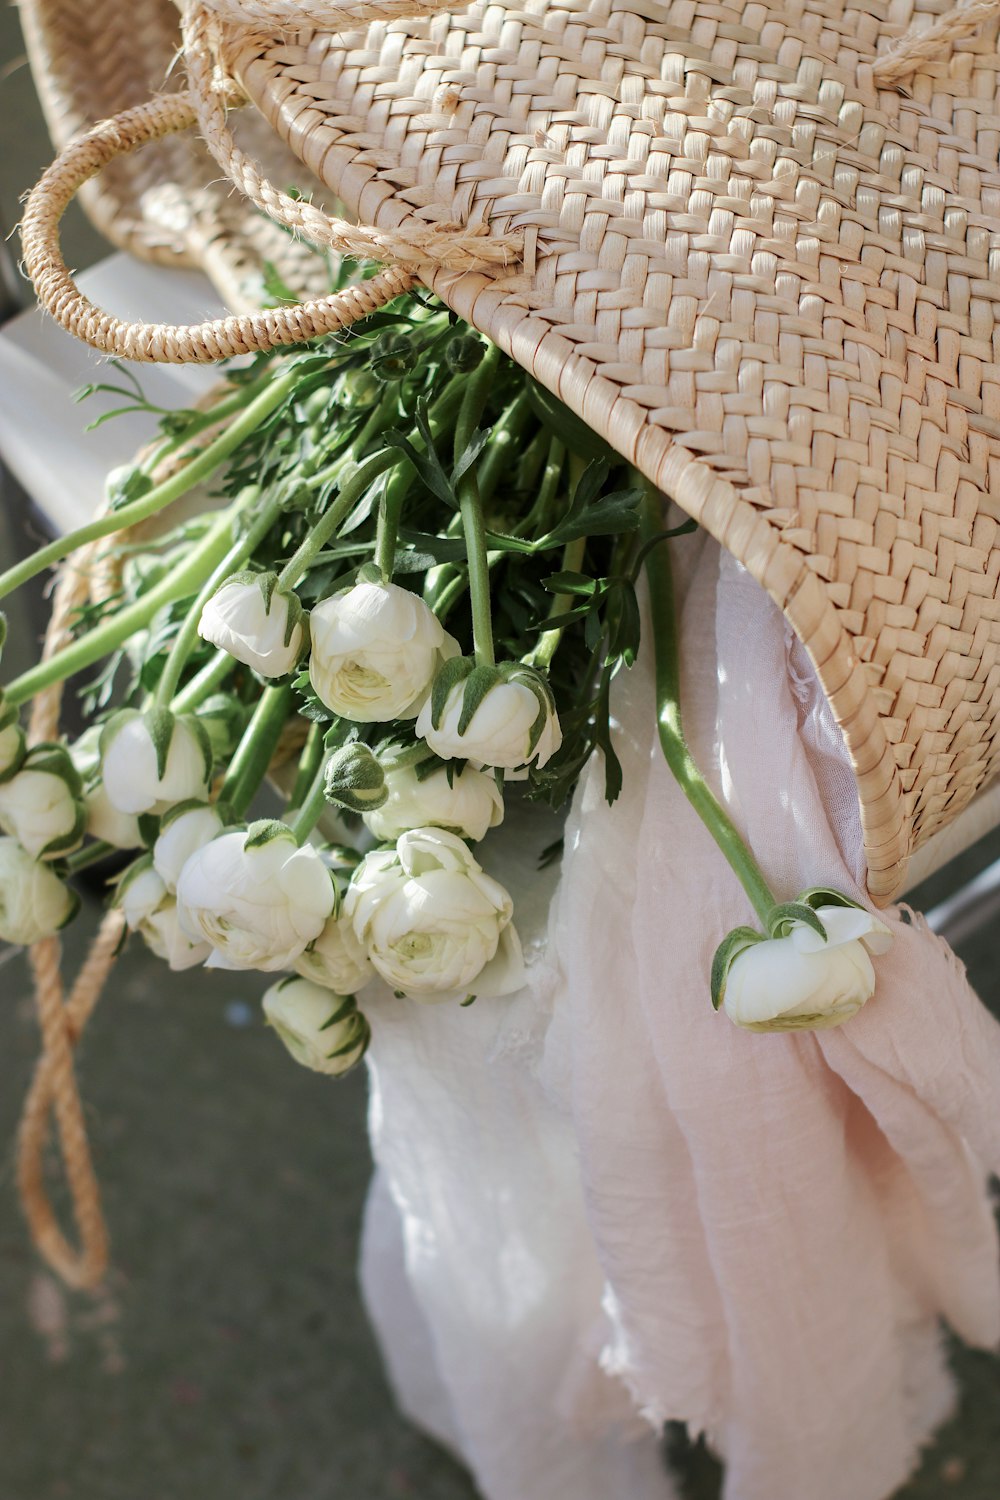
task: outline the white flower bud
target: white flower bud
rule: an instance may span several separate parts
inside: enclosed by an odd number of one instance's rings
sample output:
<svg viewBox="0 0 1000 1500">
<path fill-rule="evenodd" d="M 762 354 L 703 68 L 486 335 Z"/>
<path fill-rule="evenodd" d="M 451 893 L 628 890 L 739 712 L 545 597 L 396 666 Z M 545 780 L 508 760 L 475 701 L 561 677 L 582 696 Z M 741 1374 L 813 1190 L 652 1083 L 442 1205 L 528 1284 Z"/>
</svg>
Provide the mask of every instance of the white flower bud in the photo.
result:
<svg viewBox="0 0 1000 1500">
<path fill-rule="evenodd" d="M 343 1075 L 359 1061 L 367 1047 L 370 1034 L 368 1024 L 351 999 L 343 999 L 304 978 L 290 977 L 269 988 L 262 1000 L 267 1020 L 297 1062 L 315 1071 L 333 1076 Z"/>
<path fill-rule="evenodd" d="M 466 758 L 478 766 L 488 766 L 516 773 L 531 764 L 543 767 L 562 744 L 561 730 L 549 687 L 536 670 L 517 664 L 469 672 L 466 662 L 466 676 L 460 676 L 457 663 L 445 668 L 439 683 L 420 709 L 414 730 L 441 759 Z"/>
<path fill-rule="evenodd" d="M 74 894 L 48 866 L 33 859 L 15 839 L 0 837 L 0 940 L 13 944 L 29 945 L 54 933 L 66 925 L 78 908 L 78 901 Z"/>
<path fill-rule="evenodd" d="M 290 968 L 307 945 L 319 936 L 336 903 L 333 879 L 315 848 L 299 847 L 289 828 L 277 823 L 256 823 L 246 831 L 226 832 L 198 849 L 186 860 L 177 883 L 178 914 L 182 930 L 194 941 L 208 940 L 213 949 L 206 966 L 240 970 L 257 968 L 268 972 Z"/>
<path fill-rule="evenodd" d="M 206 799 L 211 771 L 211 754 L 207 738 L 196 720 L 188 716 L 176 717 L 164 709 L 152 709 L 143 714 L 126 709 L 108 721 L 101 734 L 102 776 L 108 797 L 114 807 L 123 813 L 160 815 L 179 802 Z"/>
<path fill-rule="evenodd" d="M 426 828 L 403 833 L 394 849 L 369 852 L 355 871 L 345 896 L 344 911 L 378 972 L 395 988 L 417 999 L 441 1000 L 512 992 L 524 981 L 520 945 L 511 922 L 512 901 L 503 887 L 486 875 L 462 840 L 446 831 Z"/>
<path fill-rule="evenodd" d="M 310 679 L 317 696 L 333 712 L 354 722 L 379 722 L 414 717 L 442 661 L 458 652 L 458 645 L 419 596 L 397 585 L 365 582 L 339 592 L 314 607 L 311 616 L 312 652 L 309 665 Z"/>
<path fill-rule="evenodd" d="M 363 821 L 377 839 L 384 842 L 394 842 L 406 830 L 423 827 L 444 828 L 473 841 L 481 840 L 489 829 L 501 824 L 504 814 L 503 797 L 494 776 L 469 766 L 449 777 L 449 768 L 438 766 L 422 779 L 414 766 L 405 766 L 385 772 L 386 802 L 376 810 L 363 813 Z"/>
<path fill-rule="evenodd" d="M 279 678 L 292 671 L 301 656 L 306 640 L 303 610 L 296 595 L 276 590 L 277 574 L 241 573 L 226 580 L 204 606 L 198 628 L 201 636 L 266 678 Z"/>
<path fill-rule="evenodd" d="M 69 748 L 71 758 L 83 781 L 83 792 L 86 815 L 86 832 L 92 837 L 120 849 L 138 849 L 144 842 L 135 816 L 121 812 L 112 804 L 105 791 L 100 775 L 100 726 L 90 726 Z"/>
<path fill-rule="evenodd" d="M 328 919 L 320 934 L 295 960 L 294 967 L 298 973 L 316 984 L 344 996 L 353 994 L 367 984 L 374 976 L 373 967 L 349 920 L 335 914 Z"/>
<path fill-rule="evenodd" d="M 215 807 L 204 803 L 181 804 L 165 815 L 152 852 L 153 866 L 169 892 L 175 894 L 182 869 L 189 858 L 199 849 L 221 834 L 224 824 Z"/>
<path fill-rule="evenodd" d="M 175 900 L 147 856 L 125 872 L 119 884 L 117 899 L 130 931 L 138 931 L 154 955 L 167 962 L 172 971 L 181 971 L 203 962 L 210 956 L 211 948 L 207 942 L 192 942 L 179 926 Z"/>
<path fill-rule="evenodd" d="M 852 1018 L 875 992 L 875 975 L 869 953 L 882 954 L 892 941 L 888 927 L 868 912 L 859 907 L 822 906 L 816 912 L 827 933 L 827 941 L 803 923 L 795 923 L 786 936 L 758 941 L 743 949 L 731 962 L 725 982 L 723 1007 L 734 1024 L 756 1031 L 778 1031 L 831 1028 Z"/>
<path fill-rule="evenodd" d="M 9 780 L 0 783 L 0 827 L 16 838 L 32 857 L 49 859 L 59 857 L 78 847 L 82 841 L 86 819 L 82 793 L 82 782 L 67 750 L 61 745 L 44 744 L 33 747 L 25 756 L 17 773 Z"/>
</svg>

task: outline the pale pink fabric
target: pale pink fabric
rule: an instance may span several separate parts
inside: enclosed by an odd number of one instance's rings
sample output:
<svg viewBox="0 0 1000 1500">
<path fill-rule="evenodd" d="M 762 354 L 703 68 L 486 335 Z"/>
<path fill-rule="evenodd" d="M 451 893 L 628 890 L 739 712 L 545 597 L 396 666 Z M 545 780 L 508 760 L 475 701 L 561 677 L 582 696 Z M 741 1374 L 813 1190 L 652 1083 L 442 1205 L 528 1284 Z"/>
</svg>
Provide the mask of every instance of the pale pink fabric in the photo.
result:
<svg viewBox="0 0 1000 1500">
<path fill-rule="evenodd" d="M 674 1416 L 705 1432 L 727 1458 L 726 1500 L 885 1500 L 905 1479 L 953 1395 L 939 1345 L 942 1316 L 967 1340 L 990 1347 L 1000 1339 L 1000 1263 L 985 1174 L 1000 1167 L 1000 1029 L 978 1003 L 952 953 L 922 925 L 888 916 L 897 941 L 877 963 L 877 997 L 842 1031 L 794 1036 L 744 1034 L 710 1009 L 706 978 L 713 948 L 728 928 L 751 917 L 744 894 L 666 770 L 655 733 L 649 646 L 614 693 L 626 792 L 612 810 L 603 801 L 603 768 L 593 763 L 577 792 L 547 942 L 529 942 L 531 984 L 513 1001 L 478 1002 L 473 1011 L 373 1002 L 373 1144 L 380 1171 L 365 1247 L 365 1286 L 403 1407 L 467 1459 L 487 1500 L 665 1500 L 672 1492 L 651 1436 L 636 1442 L 622 1394 L 653 1424 Z M 685 700 L 691 736 L 781 898 L 823 882 L 856 894 L 862 870 L 856 799 L 841 743 L 808 666 L 778 612 L 746 574 L 705 538 L 693 538 L 676 549 L 689 584 L 683 618 Z M 521 924 L 536 927 L 548 893 L 528 874 L 531 853 L 552 835 L 522 822 L 482 847 L 499 854 Z"/>
</svg>

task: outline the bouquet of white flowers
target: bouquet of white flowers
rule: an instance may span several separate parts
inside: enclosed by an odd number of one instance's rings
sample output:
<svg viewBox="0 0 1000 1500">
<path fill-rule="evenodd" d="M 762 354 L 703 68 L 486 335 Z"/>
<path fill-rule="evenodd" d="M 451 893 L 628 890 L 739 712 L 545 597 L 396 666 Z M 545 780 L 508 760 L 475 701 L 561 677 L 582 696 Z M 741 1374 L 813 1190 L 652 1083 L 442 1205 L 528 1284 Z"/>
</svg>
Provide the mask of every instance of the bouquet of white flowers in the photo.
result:
<svg viewBox="0 0 1000 1500">
<path fill-rule="evenodd" d="M 558 401 L 439 304 L 414 292 L 340 337 L 232 367 L 208 408 L 160 413 L 160 437 L 137 463 L 110 476 L 105 514 L 0 575 L 0 597 L 88 543 L 87 566 L 114 580 L 75 610 L 66 640 L 2 689 L 0 729 L 0 938 L 33 944 L 75 916 L 74 875 L 118 850 L 133 851 L 112 892 L 126 925 L 175 971 L 198 965 L 284 975 L 264 995 L 264 1015 L 299 1063 L 342 1075 L 363 1057 L 370 1031 L 356 996 L 379 975 L 403 1001 L 465 1003 L 518 990 L 524 981 L 515 899 L 482 866 L 479 848 L 513 796 L 563 806 L 592 754 L 601 752 L 608 802 L 623 788 L 609 710 L 611 681 L 640 651 L 639 576 L 647 574 L 661 741 L 668 762 L 743 881 L 764 930 L 740 926 L 720 944 L 711 980 L 713 1002 L 739 1024 L 762 1030 L 835 1025 L 856 1012 L 875 988 L 869 951 L 879 951 L 887 929 L 848 898 L 823 888 L 780 904 L 692 760 L 682 735 L 668 541 L 694 524 L 664 529 L 661 497 Z M 73 745 L 51 735 L 29 746 L 20 711 L 30 700 L 95 667 L 82 693 L 93 725 Z M 295 769 L 281 818 L 254 819 L 254 802 L 277 757 L 291 748 Z M 201 485 L 213 502 L 148 541 L 132 531 Z M 140 386 L 95 386 L 146 408 Z"/>
</svg>

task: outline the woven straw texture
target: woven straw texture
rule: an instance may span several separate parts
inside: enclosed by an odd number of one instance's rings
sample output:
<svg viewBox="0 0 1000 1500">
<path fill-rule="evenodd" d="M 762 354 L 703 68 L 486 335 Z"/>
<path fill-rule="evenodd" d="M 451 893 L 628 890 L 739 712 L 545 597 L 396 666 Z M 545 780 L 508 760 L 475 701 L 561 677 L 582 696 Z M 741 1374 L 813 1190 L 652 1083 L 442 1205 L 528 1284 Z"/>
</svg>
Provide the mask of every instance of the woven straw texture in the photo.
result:
<svg viewBox="0 0 1000 1500">
<path fill-rule="evenodd" d="M 1000 271 L 1000 112 L 996 21 L 947 46 L 902 84 L 876 84 L 871 65 L 921 15 L 910 0 L 794 0 L 776 5 L 710 0 L 530 0 L 331 34 L 303 32 L 273 40 L 228 32 L 224 61 L 277 131 L 362 222 L 388 228 L 440 221 L 524 236 L 522 275 L 427 270 L 424 279 L 458 312 L 511 353 L 723 542 L 781 605 L 812 655 L 857 769 L 873 896 L 884 901 L 902 886 L 908 854 L 959 811 L 997 769 L 1000 615 L 1000 373 L 995 362 Z"/>
<path fill-rule="evenodd" d="M 149 261 L 204 269 L 229 305 L 243 310 L 258 307 L 262 299 L 262 271 L 265 261 L 278 265 L 286 282 L 302 294 L 324 291 L 326 276 L 315 255 L 256 212 L 220 178 L 219 170 L 190 137 L 166 139 L 142 152 L 111 163 L 81 194 L 89 216 L 109 241 Z M 53 141 L 59 148 L 85 128 L 126 108 L 145 103 L 155 91 L 175 91 L 184 87 L 184 70 L 176 65 L 180 38 L 177 8 L 166 0 L 22 0 L 18 1 L 33 74 Z M 322 187 L 252 111 L 240 120 L 241 140 L 278 180 L 322 197 Z"/>
</svg>

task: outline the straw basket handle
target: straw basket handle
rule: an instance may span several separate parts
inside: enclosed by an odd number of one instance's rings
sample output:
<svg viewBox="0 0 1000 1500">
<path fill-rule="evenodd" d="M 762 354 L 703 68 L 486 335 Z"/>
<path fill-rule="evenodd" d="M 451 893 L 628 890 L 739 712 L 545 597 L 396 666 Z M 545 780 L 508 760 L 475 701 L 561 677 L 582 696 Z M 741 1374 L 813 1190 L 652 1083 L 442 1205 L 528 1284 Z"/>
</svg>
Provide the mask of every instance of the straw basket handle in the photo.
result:
<svg viewBox="0 0 1000 1500">
<path fill-rule="evenodd" d="M 99 124 L 69 144 L 48 169 L 27 200 L 21 226 L 24 263 L 41 303 L 63 328 L 103 352 L 134 361 L 169 363 L 208 363 L 238 355 L 306 341 L 346 327 L 407 290 L 414 283 L 413 271 L 393 265 L 372 279 L 344 291 L 296 305 L 231 316 L 190 326 L 129 323 L 99 309 L 80 291 L 66 265 L 60 248 L 59 227 L 63 213 L 81 186 L 115 158 L 139 146 L 193 126 L 197 114 L 187 93 L 162 95 Z"/>
</svg>

